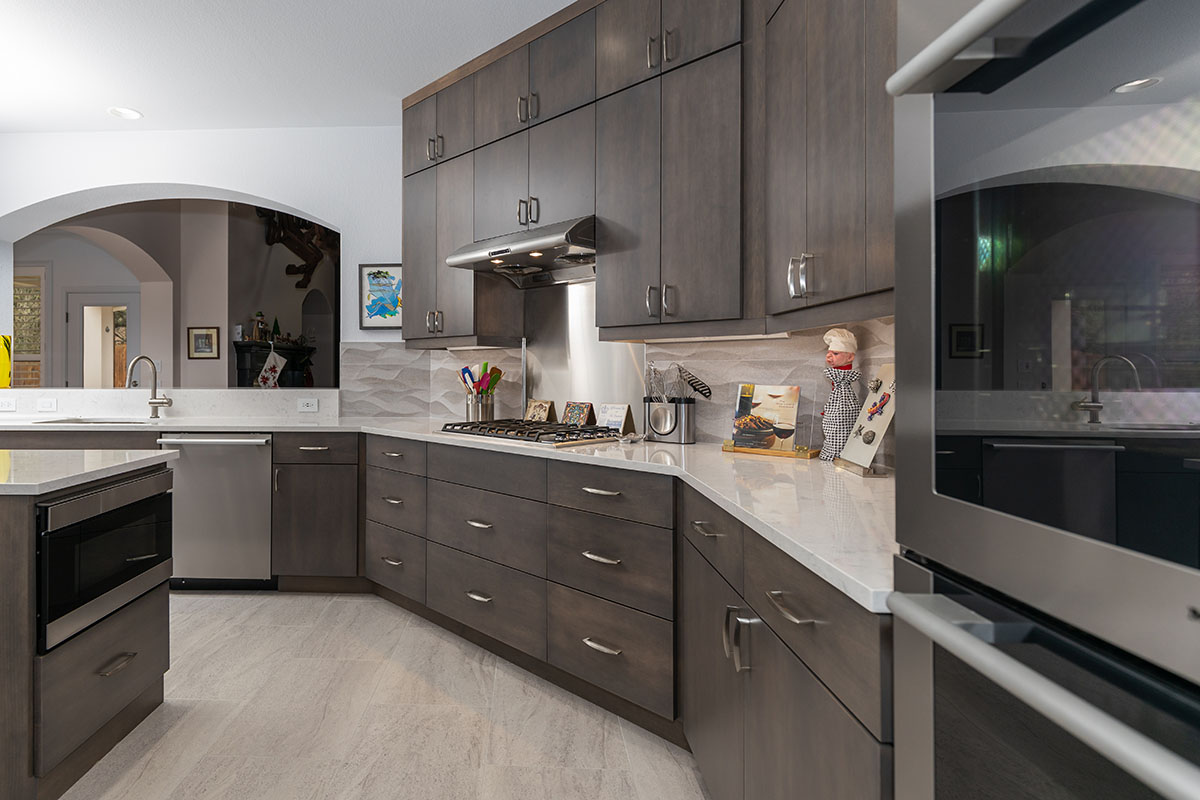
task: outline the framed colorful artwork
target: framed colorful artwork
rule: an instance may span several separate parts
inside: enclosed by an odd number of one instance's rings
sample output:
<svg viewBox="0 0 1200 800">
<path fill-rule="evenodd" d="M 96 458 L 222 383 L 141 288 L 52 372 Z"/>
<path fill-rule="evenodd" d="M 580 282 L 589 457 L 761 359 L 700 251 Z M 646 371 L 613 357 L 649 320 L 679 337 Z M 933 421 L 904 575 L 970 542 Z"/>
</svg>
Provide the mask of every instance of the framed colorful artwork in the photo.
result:
<svg viewBox="0 0 1200 800">
<path fill-rule="evenodd" d="M 402 264 L 359 264 L 359 297 L 360 329 L 402 329 Z"/>
</svg>

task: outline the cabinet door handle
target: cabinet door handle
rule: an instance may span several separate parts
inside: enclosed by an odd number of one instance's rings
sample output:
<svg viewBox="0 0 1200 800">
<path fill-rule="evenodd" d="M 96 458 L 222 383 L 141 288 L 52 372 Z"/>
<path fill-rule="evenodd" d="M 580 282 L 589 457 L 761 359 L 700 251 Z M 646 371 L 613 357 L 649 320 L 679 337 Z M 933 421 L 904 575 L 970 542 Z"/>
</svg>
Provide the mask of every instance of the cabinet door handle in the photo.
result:
<svg viewBox="0 0 1200 800">
<path fill-rule="evenodd" d="M 471 519 L 467 519 L 466 522 L 469 526 L 479 529 L 489 530 L 493 529 L 494 525 L 490 523 L 475 520 Z"/>
<path fill-rule="evenodd" d="M 742 646 L 743 648 L 742 633 L 743 625 L 749 625 L 754 621 L 750 619 L 736 614 L 732 617 L 734 622 L 732 636 L 732 644 L 731 648 L 735 672 L 739 673 L 750 670 L 750 665 L 743 655 Z"/>
<path fill-rule="evenodd" d="M 810 253 L 802 253 L 800 257 L 790 259 L 787 274 L 787 282 L 790 298 L 795 299 L 801 299 L 807 297 L 808 291 L 808 272 L 807 259 L 815 257 Z"/>
<path fill-rule="evenodd" d="M 428 311 L 426 317 L 427 330 L 430 334 L 434 332 L 433 325 L 433 319 L 434 311 Z"/>
<path fill-rule="evenodd" d="M 524 96 L 519 96 L 517 103 L 517 114 L 518 122 L 522 124 L 527 123 L 529 119 L 528 113 L 529 109 L 528 98 Z"/>
<path fill-rule="evenodd" d="M 672 316 L 673 312 L 670 307 L 668 301 L 668 291 L 672 288 L 670 284 L 663 284 L 661 290 L 661 295 L 662 309 L 665 316 Z"/>
<path fill-rule="evenodd" d="M 444 329 L 444 313 L 440 310 L 434 311 L 434 333 L 442 333 Z"/>
<path fill-rule="evenodd" d="M 431 138 L 427 140 L 427 146 L 426 153 L 428 161 L 434 161 L 436 157 L 434 153 L 435 140 Z"/>
<path fill-rule="evenodd" d="M 386 457 L 393 458 L 403 458 L 404 454 L 400 452 L 382 451 L 380 453 Z"/>
<path fill-rule="evenodd" d="M 329 446 L 299 446 L 298 449 L 305 452 L 322 452 L 330 450 Z"/>
<path fill-rule="evenodd" d="M 436 136 L 435 155 L 438 159 L 444 157 L 444 136 L 440 134 Z"/>
<path fill-rule="evenodd" d="M 126 563 L 135 563 L 153 559 L 159 556 L 158 552 L 134 557 L 125 558 Z"/>
<path fill-rule="evenodd" d="M 765 596 L 780 615 L 789 622 L 798 625 L 813 625 L 820 624 L 820 621 L 815 619 L 802 619 L 794 613 L 783 603 L 782 599 L 785 593 L 780 590 L 769 590 L 765 592 Z"/>
<path fill-rule="evenodd" d="M 517 220 L 520 225 L 528 224 L 528 199 L 519 199 L 518 203 Z"/>
<path fill-rule="evenodd" d="M 586 550 L 582 551 L 581 555 L 590 560 L 601 564 L 614 566 L 621 564 L 621 559 L 612 559 Z"/>
<path fill-rule="evenodd" d="M 670 62 L 673 58 L 670 54 L 670 42 L 673 35 L 674 31 L 670 29 L 664 29 L 663 41 L 662 45 L 663 59 L 664 63 Z"/>
<path fill-rule="evenodd" d="M 381 561 L 389 565 L 394 567 L 398 567 L 402 566 L 404 562 L 402 560 L 398 560 L 385 556 L 381 556 Z"/>
<path fill-rule="evenodd" d="M 532 119 L 538 118 L 540 114 L 540 101 L 537 93 L 530 93 L 529 114 L 529 118 Z"/>
<path fill-rule="evenodd" d="M 592 649 L 607 655 L 614 656 L 618 656 L 623 652 L 619 649 L 613 648 L 603 644 L 588 637 L 584 637 L 582 641 L 585 645 Z"/>
<path fill-rule="evenodd" d="M 725 658 L 728 660 L 731 656 L 730 627 L 731 623 L 730 619 L 732 614 L 739 610 L 734 606 L 726 606 L 722 626 L 722 641 Z"/>
<path fill-rule="evenodd" d="M 652 318 L 655 316 L 651 301 L 651 296 L 655 286 L 648 285 L 646 289 L 645 300 L 645 305 L 648 316 Z"/>
<path fill-rule="evenodd" d="M 472 590 L 464 592 L 471 599 L 477 602 L 484 603 L 489 603 L 493 600 L 492 596 Z"/>
<path fill-rule="evenodd" d="M 691 525 L 694 531 L 707 538 L 716 538 L 723 537 L 724 534 L 707 530 L 708 522 L 702 521 L 692 521 Z"/>
<path fill-rule="evenodd" d="M 110 677 L 119 672 L 128 666 L 138 654 L 137 652 L 128 652 L 123 653 L 107 666 L 96 673 L 97 676 L 104 678 Z"/>
<path fill-rule="evenodd" d="M 402 500 L 404 499 L 387 496 L 383 496 L 380 498 L 386 502 L 386 503 L 394 505 L 403 505 L 404 501 Z"/>
<path fill-rule="evenodd" d="M 655 65 L 653 60 L 654 45 L 658 38 L 652 36 L 647 38 L 646 57 L 647 69 L 650 70 L 654 69 Z"/>
<path fill-rule="evenodd" d="M 279 491 L 279 479 L 280 469 L 276 467 L 274 471 L 273 482 L 273 491 L 278 494 Z"/>
<path fill-rule="evenodd" d="M 598 496 L 613 497 L 623 494 L 619 491 L 601 489 L 586 486 L 581 487 L 583 492 Z"/>
<path fill-rule="evenodd" d="M 530 217 L 529 221 L 532 223 L 538 223 L 540 220 L 540 199 L 536 197 L 530 196 L 529 201 Z"/>
</svg>

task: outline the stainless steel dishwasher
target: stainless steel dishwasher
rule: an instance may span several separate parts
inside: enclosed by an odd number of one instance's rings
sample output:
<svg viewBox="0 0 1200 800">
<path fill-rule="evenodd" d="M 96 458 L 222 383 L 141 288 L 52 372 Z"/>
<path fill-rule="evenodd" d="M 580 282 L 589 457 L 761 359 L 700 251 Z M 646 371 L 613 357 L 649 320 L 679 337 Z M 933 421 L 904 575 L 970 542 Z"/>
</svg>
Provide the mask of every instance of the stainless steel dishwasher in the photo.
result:
<svg viewBox="0 0 1200 800">
<path fill-rule="evenodd" d="M 179 450 L 180 457 L 174 464 L 173 588 L 258 587 L 271 581 L 271 434 L 165 433 L 157 441 L 161 448 Z"/>
</svg>

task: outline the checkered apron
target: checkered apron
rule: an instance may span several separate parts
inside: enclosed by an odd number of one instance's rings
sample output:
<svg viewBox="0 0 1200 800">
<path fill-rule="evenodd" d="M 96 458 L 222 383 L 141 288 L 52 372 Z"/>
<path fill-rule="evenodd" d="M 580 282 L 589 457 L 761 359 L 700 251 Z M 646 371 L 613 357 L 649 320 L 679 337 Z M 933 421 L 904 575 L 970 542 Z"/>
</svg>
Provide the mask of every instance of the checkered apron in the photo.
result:
<svg viewBox="0 0 1200 800">
<path fill-rule="evenodd" d="M 820 460 L 831 461 L 840 454 L 849 439 L 855 421 L 860 411 L 860 401 L 852 384 L 861 379 L 861 373 L 857 370 L 842 370 L 825 367 L 824 374 L 831 382 L 831 393 L 822 413 L 822 431 L 824 435 L 824 442 L 820 454 Z"/>
</svg>

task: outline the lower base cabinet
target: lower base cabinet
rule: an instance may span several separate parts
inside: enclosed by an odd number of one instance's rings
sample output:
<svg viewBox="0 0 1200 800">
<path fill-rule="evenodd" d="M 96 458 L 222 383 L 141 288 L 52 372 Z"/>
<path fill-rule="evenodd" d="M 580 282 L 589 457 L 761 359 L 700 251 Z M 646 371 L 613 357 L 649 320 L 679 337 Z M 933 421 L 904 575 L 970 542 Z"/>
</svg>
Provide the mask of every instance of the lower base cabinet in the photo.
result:
<svg viewBox="0 0 1200 800">
<path fill-rule="evenodd" d="M 272 574 L 286 576 L 317 576 L 348 577 L 357 575 L 357 506 L 358 466 L 348 464 L 275 464 L 273 480 L 274 496 L 272 503 Z"/>
<path fill-rule="evenodd" d="M 426 542 L 424 538 L 391 528 L 369 520 L 365 523 L 364 566 L 364 576 L 377 584 L 424 605 L 426 599 Z"/>
</svg>

